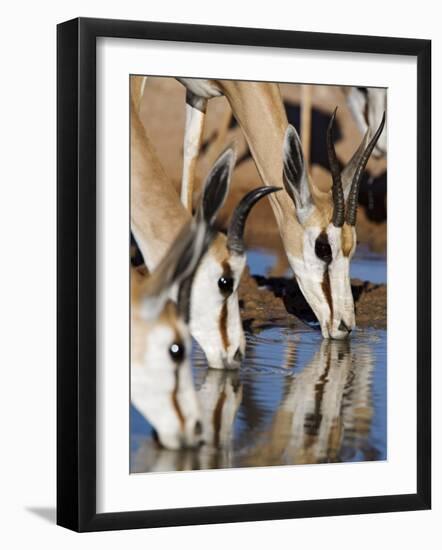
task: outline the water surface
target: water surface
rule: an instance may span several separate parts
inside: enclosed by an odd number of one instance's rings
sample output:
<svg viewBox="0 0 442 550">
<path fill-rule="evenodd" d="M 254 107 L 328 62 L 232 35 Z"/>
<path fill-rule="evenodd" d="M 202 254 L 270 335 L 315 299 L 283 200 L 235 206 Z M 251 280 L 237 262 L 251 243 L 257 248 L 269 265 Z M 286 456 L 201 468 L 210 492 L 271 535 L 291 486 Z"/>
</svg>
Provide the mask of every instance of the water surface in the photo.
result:
<svg viewBox="0 0 442 550">
<path fill-rule="evenodd" d="M 170 451 L 159 448 L 152 438 L 152 429 L 135 408 L 131 407 L 131 472 L 139 472 L 323 463 L 385 460 L 387 456 L 386 433 L 386 331 L 372 329 L 356 330 L 348 341 L 323 341 L 320 332 L 307 327 L 295 330 L 284 326 L 273 326 L 256 333 L 246 333 L 247 342 L 246 359 L 239 372 L 230 372 L 208 369 L 203 353 L 195 342 L 193 352 L 193 375 L 202 406 L 206 443 L 200 450 Z M 380 283 L 386 280 L 385 258 L 362 252 L 353 261 L 352 275 L 357 277 L 358 269 L 369 280 Z M 271 261 L 265 254 L 255 252 L 249 256 L 252 273 L 262 274 Z"/>
</svg>

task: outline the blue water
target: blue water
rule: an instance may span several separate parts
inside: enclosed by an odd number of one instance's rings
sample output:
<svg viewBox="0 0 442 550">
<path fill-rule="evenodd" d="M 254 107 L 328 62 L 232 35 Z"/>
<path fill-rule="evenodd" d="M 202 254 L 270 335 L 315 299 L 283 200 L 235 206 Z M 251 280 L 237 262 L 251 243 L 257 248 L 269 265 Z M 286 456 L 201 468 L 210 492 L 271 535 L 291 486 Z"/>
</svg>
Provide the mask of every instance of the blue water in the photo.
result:
<svg viewBox="0 0 442 550">
<path fill-rule="evenodd" d="M 356 278 L 378 284 L 387 282 L 387 278 L 386 259 L 384 254 L 377 254 L 362 246 L 358 246 L 355 255 L 352 260 L 350 272 L 352 278 Z M 269 267 L 273 265 L 274 261 L 272 252 L 263 250 L 252 250 L 248 252 L 248 263 L 251 273 L 258 275 L 268 275 Z M 291 271 L 288 269 L 286 275 L 291 275 Z"/>
<path fill-rule="evenodd" d="M 347 342 L 323 340 L 320 333 L 307 327 L 295 330 L 284 326 L 275 326 L 256 333 L 247 333 L 246 359 L 238 373 L 208 369 L 203 352 L 195 343 L 192 356 L 194 380 L 203 404 L 203 419 L 208 427 L 206 444 L 199 450 L 174 452 L 160 449 L 153 440 L 151 427 L 135 409 L 131 407 L 131 472 L 161 471 L 336 462 L 356 462 L 387 459 L 387 413 L 386 370 L 387 336 L 385 330 L 370 329 L 356 330 Z M 383 282 L 387 279 L 385 259 L 364 253 L 354 257 L 352 276 L 375 282 Z M 252 274 L 265 274 L 273 261 L 272 257 L 260 252 L 251 252 L 249 256 L 249 264 Z M 220 424 L 213 421 L 216 408 L 218 415 L 221 394 L 223 404 Z"/>
</svg>

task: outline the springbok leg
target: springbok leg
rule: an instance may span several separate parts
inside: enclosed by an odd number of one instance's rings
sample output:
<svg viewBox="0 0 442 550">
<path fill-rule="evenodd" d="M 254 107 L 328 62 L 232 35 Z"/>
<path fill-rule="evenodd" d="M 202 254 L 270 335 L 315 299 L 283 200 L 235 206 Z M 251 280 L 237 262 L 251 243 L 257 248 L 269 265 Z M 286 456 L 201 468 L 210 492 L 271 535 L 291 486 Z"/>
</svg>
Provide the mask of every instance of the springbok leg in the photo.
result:
<svg viewBox="0 0 442 550">
<path fill-rule="evenodd" d="M 143 98 L 144 91 L 147 81 L 147 77 L 141 76 L 133 76 L 131 80 L 131 95 L 134 102 L 134 105 L 138 113 L 139 112 L 142 98 Z"/>
<path fill-rule="evenodd" d="M 189 212 L 192 213 L 192 207 L 193 189 L 195 181 L 196 167 L 196 162 L 200 151 L 204 126 L 205 115 L 207 106 L 207 100 L 196 95 L 189 91 L 186 92 L 186 117 L 184 141 L 183 173 L 182 177 L 181 196 L 181 201 Z"/>
<path fill-rule="evenodd" d="M 216 159 L 220 154 L 226 145 L 226 140 L 229 130 L 233 114 L 229 104 L 226 101 L 226 108 L 223 114 L 220 125 L 216 133 L 216 137 L 210 145 L 208 151 L 206 155 L 206 161 L 208 165 L 212 165 Z"/>
<path fill-rule="evenodd" d="M 303 85 L 302 88 L 301 111 L 301 141 L 304 154 L 304 157 L 307 167 L 310 167 L 311 134 L 312 101 L 312 92 L 311 85 Z"/>
</svg>

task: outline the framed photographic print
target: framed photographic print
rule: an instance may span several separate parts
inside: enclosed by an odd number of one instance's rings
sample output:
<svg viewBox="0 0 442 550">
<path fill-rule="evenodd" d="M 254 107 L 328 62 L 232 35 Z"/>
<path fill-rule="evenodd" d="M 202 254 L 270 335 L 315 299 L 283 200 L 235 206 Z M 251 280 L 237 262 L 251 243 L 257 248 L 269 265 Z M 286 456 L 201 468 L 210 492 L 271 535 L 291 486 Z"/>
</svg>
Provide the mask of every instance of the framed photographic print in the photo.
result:
<svg viewBox="0 0 442 550">
<path fill-rule="evenodd" d="M 58 241 L 57 524 L 78 531 L 91 531 L 428 509 L 431 505 L 430 211 L 431 43 L 423 40 L 78 18 L 58 25 Z"/>
</svg>

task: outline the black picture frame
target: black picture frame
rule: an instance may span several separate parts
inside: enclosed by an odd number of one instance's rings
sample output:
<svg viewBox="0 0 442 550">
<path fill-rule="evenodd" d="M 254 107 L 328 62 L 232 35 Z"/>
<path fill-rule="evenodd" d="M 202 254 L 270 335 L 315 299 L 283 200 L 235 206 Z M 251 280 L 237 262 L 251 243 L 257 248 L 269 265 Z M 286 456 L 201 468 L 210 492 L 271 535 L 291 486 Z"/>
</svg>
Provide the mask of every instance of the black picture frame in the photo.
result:
<svg viewBox="0 0 442 550">
<path fill-rule="evenodd" d="M 62 23 L 57 27 L 57 175 L 58 185 L 57 208 L 57 327 L 57 524 L 76 531 L 91 531 L 311 517 L 430 509 L 431 504 L 431 303 L 430 299 L 431 255 L 431 41 L 425 40 L 242 28 L 80 18 Z M 96 514 L 96 172 L 96 37 L 109 37 L 271 47 L 413 56 L 417 58 L 417 298 L 417 493 L 368 497 L 251 504 Z"/>
</svg>

